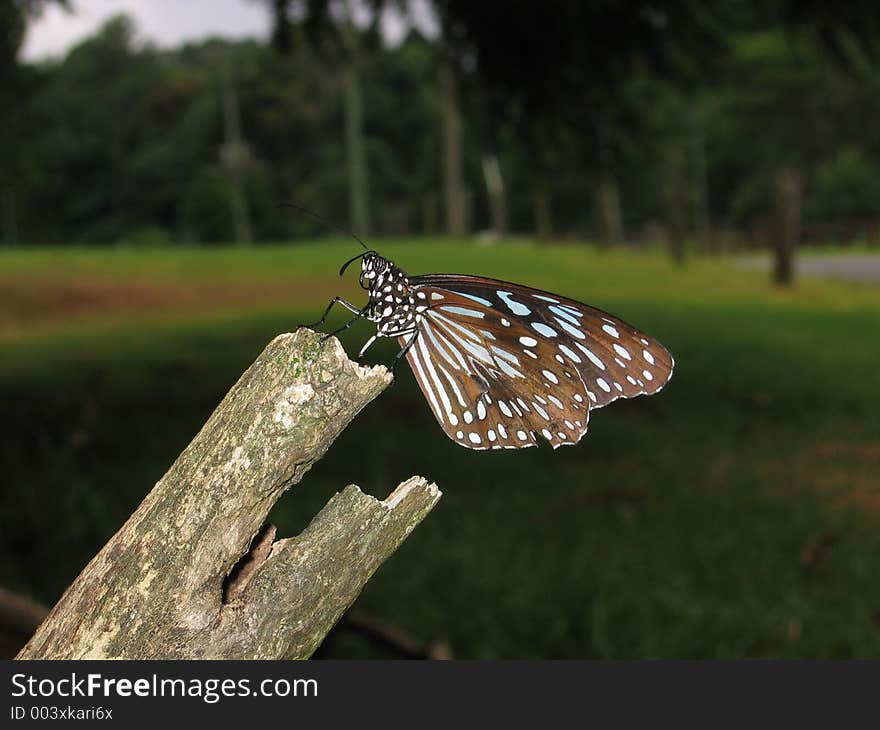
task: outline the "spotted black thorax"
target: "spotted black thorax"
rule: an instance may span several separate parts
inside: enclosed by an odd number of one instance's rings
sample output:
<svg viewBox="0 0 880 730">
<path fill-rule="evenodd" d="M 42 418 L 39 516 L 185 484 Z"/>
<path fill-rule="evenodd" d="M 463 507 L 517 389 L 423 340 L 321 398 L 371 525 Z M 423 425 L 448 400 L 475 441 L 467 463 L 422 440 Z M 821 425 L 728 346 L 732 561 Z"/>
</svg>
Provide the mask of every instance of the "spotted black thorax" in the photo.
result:
<svg viewBox="0 0 880 730">
<path fill-rule="evenodd" d="M 402 333 L 410 333 L 416 328 L 420 314 L 426 309 L 422 302 L 417 302 L 407 274 L 393 263 L 373 251 L 363 256 L 360 278 L 360 285 L 369 291 L 369 300 L 365 314 L 366 318 L 377 323 L 377 335 L 382 336 L 397 336 Z"/>
</svg>

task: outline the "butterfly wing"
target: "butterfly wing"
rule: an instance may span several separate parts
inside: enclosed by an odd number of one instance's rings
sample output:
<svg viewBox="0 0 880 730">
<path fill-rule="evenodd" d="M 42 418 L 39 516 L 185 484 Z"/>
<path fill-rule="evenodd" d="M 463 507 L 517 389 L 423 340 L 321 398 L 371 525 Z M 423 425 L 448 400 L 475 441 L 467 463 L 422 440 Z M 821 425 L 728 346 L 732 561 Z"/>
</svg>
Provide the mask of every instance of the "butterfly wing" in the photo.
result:
<svg viewBox="0 0 880 730">
<path fill-rule="evenodd" d="M 419 336 L 406 355 L 416 378 L 437 419 L 450 438 L 469 448 L 522 448 L 535 445 L 539 435 L 555 447 L 577 443 L 586 432 L 590 408 L 602 407 L 616 398 L 655 393 L 670 379 L 673 359 L 661 344 L 616 317 L 573 300 L 519 285 L 481 277 L 440 275 L 411 278 L 418 299 L 429 304 L 419 325 Z M 409 338 L 399 338 L 403 346 Z"/>
</svg>

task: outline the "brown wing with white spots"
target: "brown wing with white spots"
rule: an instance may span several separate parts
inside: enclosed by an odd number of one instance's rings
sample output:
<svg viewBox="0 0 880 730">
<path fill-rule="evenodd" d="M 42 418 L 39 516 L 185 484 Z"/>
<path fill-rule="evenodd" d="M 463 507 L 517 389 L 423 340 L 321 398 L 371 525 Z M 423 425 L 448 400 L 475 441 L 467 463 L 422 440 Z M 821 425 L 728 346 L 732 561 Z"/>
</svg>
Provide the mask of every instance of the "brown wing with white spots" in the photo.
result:
<svg viewBox="0 0 880 730">
<path fill-rule="evenodd" d="M 412 279 L 417 298 L 428 305 L 418 324 L 419 334 L 407 357 L 416 378 L 437 419 L 451 439 L 470 448 L 523 448 L 535 445 L 539 436 L 555 447 L 577 443 L 586 431 L 590 408 L 600 407 L 617 398 L 658 391 L 671 376 L 672 358 L 660 344 L 613 316 L 559 296 L 500 281 L 475 277 L 430 276 Z M 399 338 L 402 346 L 409 338 Z"/>
<path fill-rule="evenodd" d="M 419 335 L 406 355 L 416 378 L 438 421 L 449 437 L 460 444 L 474 449 L 531 447 L 542 437 L 555 446 L 577 443 L 586 431 L 588 416 L 587 398 L 583 384 L 575 367 L 554 362 L 551 346 L 530 335 L 520 322 L 457 293 L 425 287 L 432 304 L 418 324 Z M 403 346 L 409 338 L 402 336 L 399 340 Z"/>
</svg>

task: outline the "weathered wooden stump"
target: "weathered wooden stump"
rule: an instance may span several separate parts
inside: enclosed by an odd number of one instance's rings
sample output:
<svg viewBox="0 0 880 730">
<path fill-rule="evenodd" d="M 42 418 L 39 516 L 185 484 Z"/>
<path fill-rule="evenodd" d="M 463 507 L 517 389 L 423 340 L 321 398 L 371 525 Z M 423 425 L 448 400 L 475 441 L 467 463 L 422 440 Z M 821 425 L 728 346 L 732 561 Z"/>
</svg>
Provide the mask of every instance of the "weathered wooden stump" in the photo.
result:
<svg viewBox="0 0 880 730">
<path fill-rule="evenodd" d="M 301 535 L 274 542 L 274 528 L 261 528 L 272 506 L 284 491 L 300 481 L 357 413 L 392 381 L 385 367 L 362 368 L 349 360 L 336 338 L 325 341 L 309 330 L 277 336 L 228 393 L 204 426 L 134 513 L 73 582 L 17 658 L 26 659 L 125 658 L 129 659 L 196 658 L 278 659 L 308 657 L 358 595 L 366 582 L 440 499 L 439 489 L 420 477 L 410 477 L 381 502 L 351 485 L 332 498 Z"/>
</svg>

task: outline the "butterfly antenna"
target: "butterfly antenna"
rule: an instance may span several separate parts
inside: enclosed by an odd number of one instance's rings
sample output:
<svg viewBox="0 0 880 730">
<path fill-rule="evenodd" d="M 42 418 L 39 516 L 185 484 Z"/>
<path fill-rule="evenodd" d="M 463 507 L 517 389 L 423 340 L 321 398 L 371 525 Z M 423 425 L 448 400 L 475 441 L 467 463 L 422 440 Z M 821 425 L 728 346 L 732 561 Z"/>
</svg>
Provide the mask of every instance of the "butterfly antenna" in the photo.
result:
<svg viewBox="0 0 880 730">
<path fill-rule="evenodd" d="M 354 233 L 338 226 L 333 223 L 325 217 L 320 215 L 309 209 L 292 203 L 281 203 L 277 207 L 285 207 L 294 209 L 311 217 L 322 223 L 331 229 L 343 234 L 349 236 L 358 242 L 365 250 L 370 251 L 369 247 Z"/>
</svg>

